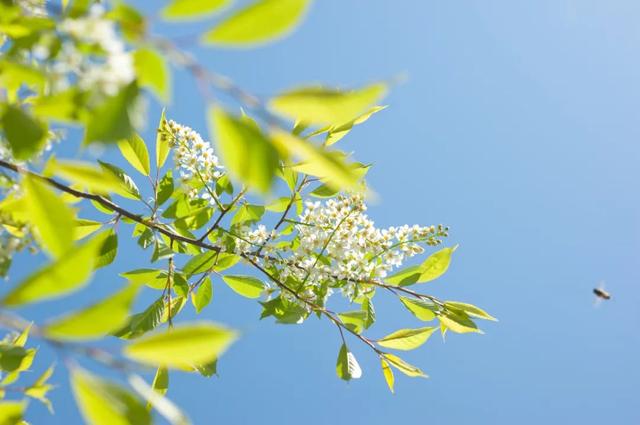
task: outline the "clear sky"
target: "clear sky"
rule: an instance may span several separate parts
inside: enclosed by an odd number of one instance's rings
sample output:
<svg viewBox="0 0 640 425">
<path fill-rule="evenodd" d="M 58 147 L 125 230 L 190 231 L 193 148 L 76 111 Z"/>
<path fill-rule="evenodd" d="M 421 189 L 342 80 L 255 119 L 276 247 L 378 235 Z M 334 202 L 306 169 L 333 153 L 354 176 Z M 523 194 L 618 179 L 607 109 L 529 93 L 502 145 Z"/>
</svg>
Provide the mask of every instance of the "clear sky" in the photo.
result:
<svg viewBox="0 0 640 425">
<path fill-rule="evenodd" d="M 438 337 L 405 357 L 432 376 L 428 381 L 396 375 L 396 395 L 388 393 L 375 356 L 355 341 L 350 343 L 365 373 L 361 380 L 346 383 L 335 377 L 335 362 L 340 342 L 334 327 L 311 318 L 304 326 L 277 326 L 269 320 L 258 321 L 260 306 L 217 284 L 212 302 L 204 316 L 242 330 L 242 337 L 220 361 L 218 377 L 207 380 L 195 375 L 173 374 L 169 396 L 188 411 L 195 424 L 356 424 L 424 423 L 437 424 L 639 423 L 640 293 L 640 199 L 640 2 L 633 0 L 495 0 L 453 1 L 317 0 L 301 28 L 287 39 L 264 48 L 238 51 L 198 49 L 201 61 L 265 97 L 300 82 L 321 82 L 351 86 L 406 74 L 406 82 L 394 88 L 386 102 L 390 107 L 353 131 L 342 143 L 362 161 L 375 163 L 368 179 L 380 198 L 368 211 L 380 226 L 409 223 L 450 225 L 452 241 L 461 244 L 445 277 L 417 288 L 443 298 L 469 301 L 499 317 L 499 323 L 482 323 L 486 335 L 449 335 L 445 343 Z M 169 115 L 206 134 L 203 103 L 191 78 L 178 72 Z M 149 256 L 130 245 L 119 253 L 117 268 L 100 271 L 83 300 L 122 284 L 113 273 L 143 265 Z M 378 321 L 370 333 L 376 336 L 401 328 L 421 325 L 393 299 L 383 297 L 377 304 Z M 61 364 L 54 378 L 64 386 L 52 394 L 58 423 L 79 423 Z M 604 279 L 614 298 L 595 310 L 591 289 Z M 39 405 L 32 410 L 34 424 L 54 422 Z M 24 311 L 39 317 L 50 317 L 49 303 Z M 145 134 L 150 141 L 159 108 L 151 104 L 151 121 Z M 174 33 L 186 34 L 207 26 L 182 25 Z M 19 260 L 15 270 L 23 269 L 29 260 Z M 142 5 L 154 10 L 158 7 L 150 0 Z"/>
</svg>

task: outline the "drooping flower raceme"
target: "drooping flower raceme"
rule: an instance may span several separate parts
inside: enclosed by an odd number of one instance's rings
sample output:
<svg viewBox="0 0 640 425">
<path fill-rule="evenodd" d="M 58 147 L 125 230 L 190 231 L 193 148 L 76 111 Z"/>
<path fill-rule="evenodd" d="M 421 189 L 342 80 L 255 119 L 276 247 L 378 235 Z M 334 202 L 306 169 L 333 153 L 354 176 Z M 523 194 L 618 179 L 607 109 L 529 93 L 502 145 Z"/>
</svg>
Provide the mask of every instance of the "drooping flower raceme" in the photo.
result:
<svg viewBox="0 0 640 425">
<path fill-rule="evenodd" d="M 212 204 L 214 204 L 213 194 L 204 186 L 211 185 L 215 185 L 215 182 L 223 175 L 223 169 L 209 142 L 203 140 L 200 134 L 189 127 L 181 125 L 172 120 L 168 120 L 168 129 L 172 137 L 170 143 L 174 150 L 174 162 L 178 167 L 181 179 L 188 184 L 189 181 L 195 181 L 196 185 L 192 189 L 189 194 L 192 199 L 198 197 L 208 200 Z"/>
</svg>

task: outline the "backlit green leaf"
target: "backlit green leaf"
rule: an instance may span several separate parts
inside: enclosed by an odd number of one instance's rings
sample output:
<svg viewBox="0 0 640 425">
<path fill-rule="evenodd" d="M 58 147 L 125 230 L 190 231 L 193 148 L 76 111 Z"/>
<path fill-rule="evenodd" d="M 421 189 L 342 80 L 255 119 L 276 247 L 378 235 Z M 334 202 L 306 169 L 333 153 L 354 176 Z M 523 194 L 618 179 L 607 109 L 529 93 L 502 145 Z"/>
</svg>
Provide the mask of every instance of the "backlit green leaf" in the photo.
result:
<svg viewBox="0 0 640 425">
<path fill-rule="evenodd" d="M 233 290 L 237 293 L 248 298 L 259 298 L 265 288 L 264 283 L 260 280 L 251 276 L 228 275 L 223 277 L 224 282 Z"/>
<path fill-rule="evenodd" d="M 348 350 L 347 346 L 343 343 L 340 349 L 338 357 L 336 366 L 336 370 L 337 376 L 341 379 L 348 381 L 352 379 L 359 379 L 362 375 L 362 371 L 354 355 Z"/>
<path fill-rule="evenodd" d="M 365 324 L 368 316 L 366 312 L 362 311 L 352 311 L 338 314 L 339 317 L 346 326 L 351 329 L 355 332 L 359 334 L 365 329 Z"/>
<path fill-rule="evenodd" d="M 464 311 L 448 309 L 438 316 L 441 324 L 451 331 L 458 333 L 483 333 Z"/>
<path fill-rule="evenodd" d="M 211 281 L 209 277 L 206 277 L 200 285 L 195 293 L 192 291 L 191 299 L 197 313 L 201 312 L 203 308 L 207 306 L 211 300 L 213 292 Z"/>
<path fill-rule="evenodd" d="M 208 322 L 201 322 L 181 325 L 165 330 L 157 331 L 141 337 L 128 344 L 124 349 L 124 354 L 133 359 L 142 363 L 158 366 L 163 366 L 175 368 L 192 368 L 196 365 L 207 363 L 219 357 L 237 337 L 236 333 L 224 327 Z"/>
<path fill-rule="evenodd" d="M 107 231 L 107 235 L 98 253 L 95 263 L 95 269 L 99 268 L 104 267 L 112 263 L 115 259 L 117 254 L 118 242 L 118 237 L 116 231 L 112 229 Z"/>
<path fill-rule="evenodd" d="M 269 105 L 276 112 L 292 119 L 318 125 L 334 125 L 339 126 L 354 121 L 384 96 L 387 90 L 384 84 L 379 83 L 354 90 L 343 90 L 320 87 L 304 87 L 286 92 L 272 99 Z"/>
<path fill-rule="evenodd" d="M 47 187 L 45 183 L 35 177 L 28 175 L 24 177 L 22 185 L 25 192 L 24 199 L 30 222 L 35 226 L 35 234 L 42 247 L 55 257 L 59 258 L 73 246 L 73 237 L 75 225 L 74 211 L 62 201 L 57 194 Z"/>
<path fill-rule="evenodd" d="M 98 339 L 118 329 L 127 321 L 130 309 L 137 293 L 139 288 L 138 286 L 130 285 L 115 294 L 109 296 L 105 299 L 86 308 L 69 314 L 48 324 L 44 327 L 44 331 L 48 336 L 56 339 L 69 340 L 85 340 Z"/>
<path fill-rule="evenodd" d="M 144 425 L 151 424 L 151 416 L 141 401 L 131 393 L 116 383 L 99 378 L 80 368 L 76 367 L 71 370 L 71 383 L 76 402 L 86 423 L 93 424 L 126 425 Z"/>
<path fill-rule="evenodd" d="M 54 174 L 72 182 L 73 183 L 86 188 L 93 193 L 106 195 L 110 193 L 115 193 L 133 199 L 139 199 L 139 192 L 137 197 L 132 195 L 132 191 L 114 171 L 113 169 L 105 167 L 97 167 L 87 162 L 73 161 L 57 161 L 51 163 L 50 169 Z"/>
<path fill-rule="evenodd" d="M 131 137 L 119 141 L 118 146 L 122 155 L 134 168 L 145 176 L 149 176 L 150 172 L 150 167 L 149 154 L 144 140 L 135 132 Z"/>
<path fill-rule="evenodd" d="M 257 127 L 245 120 L 234 117 L 228 114 L 222 109 L 215 107 L 209 111 L 209 122 L 224 163 L 228 168 L 231 174 L 250 186 L 255 188 L 264 193 L 268 192 L 278 167 L 278 154 L 271 142 Z"/>
<path fill-rule="evenodd" d="M 384 358 L 394 367 L 406 375 L 412 377 L 422 377 L 426 378 L 428 377 L 423 371 L 416 367 L 406 362 L 396 355 L 386 353 L 388 354 L 384 354 Z"/>
<path fill-rule="evenodd" d="M 165 112 L 163 109 L 161 116 L 159 124 L 158 124 L 156 140 L 156 165 L 158 169 L 162 168 L 167 158 L 170 151 L 170 141 L 172 140 L 173 136 L 168 126 L 168 122 L 165 116 Z"/>
<path fill-rule="evenodd" d="M 457 244 L 456 246 L 444 248 L 428 257 L 426 261 L 420 266 L 421 270 L 421 274 L 418 283 L 424 283 L 436 279 L 445 273 L 449 266 L 453 252 L 457 249 Z"/>
<path fill-rule="evenodd" d="M 382 358 L 381 359 L 381 366 L 384 378 L 392 394 L 393 392 L 394 394 L 394 384 L 395 380 L 393 372 L 388 362 Z"/>
<path fill-rule="evenodd" d="M 158 98 L 161 101 L 165 103 L 169 102 L 171 94 L 171 71 L 164 57 L 154 50 L 147 48 L 142 48 L 135 51 L 133 55 L 134 59 L 134 65 L 137 77 L 137 80 L 141 87 L 149 88 Z M 200 4 L 205 4 L 208 2 L 200 0 Z"/>
<path fill-rule="evenodd" d="M 105 240 L 106 234 L 102 233 L 79 245 L 72 248 L 54 262 L 49 264 L 32 274 L 10 291 L 1 302 L 6 306 L 16 306 L 53 298 L 57 298 L 79 289 L 85 285 L 92 273 L 97 255 Z"/>
<path fill-rule="evenodd" d="M 7 106 L 4 111 L 1 118 L 0 123 L 10 147 L 14 157 L 19 160 L 25 160 L 30 158 L 39 152 L 44 146 L 46 139 L 46 127 L 29 114 L 18 107 L 14 106 Z"/>
<path fill-rule="evenodd" d="M 243 8 L 224 20 L 215 28 L 203 36 L 203 42 L 226 46 L 243 47 L 264 43 L 282 37 L 292 31 L 304 15 L 311 0 L 259 0 Z"/>
<path fill-rule="evenodd" d="M 406 308 L 410 311 L 419 319 L 423 321 L 430 321 L 436 318 L 435 312 L 439 310 L 434 304 L 419 300 L 412 299 L 404 297 L 399 297 L 401 302 L 405 305 Z"/>
<path fill-rule="evenodd" d="M 454 301 L 446 301 L 444 304 L 446 309 L 460 310 L 464 312 L 470 316 L 493 321 L 497 321 L 497 319 L 478 307 L 470 304 Z"/>
<path fill-rule="evenodd" d="M 127 138 L 133 134 L 134 129 L 131 121 L 130 110 L 134 107 L 136 98 L 138 94 L 138 89 L 135 83 L 131 83 L 115 95 L 108 98 L 92 112 L 86 123 L 85 143 L 94 142 L 103 142 L 105 143 L 116 142 L 122 139 Z"/>
<path fill-rule="evenodd" d="M 23 415 L 27 405 L 26 401 L 2 401 L 0 404 L 0 424 L 5 425 L 19 425 L 22 421 Z"/>
<path fill-rule="evenodd" d="M 231 2 L 231 0 L 172 0 L 161 12 L 162 17 L 167 20 L 179 20 L 200 19 L 205 18 L 211 14 L 217 12 Z"/>
<path fill-rule="evenodd" d="M 433 327 L 423 327 L 425 328 L 411 329 L 403 329 L 392 333 L 377 341 L 380 346 L 401 350 L 412 350 L 419 347 L 426 342 L 431 335 L 437 328 Z"/>
</svg>

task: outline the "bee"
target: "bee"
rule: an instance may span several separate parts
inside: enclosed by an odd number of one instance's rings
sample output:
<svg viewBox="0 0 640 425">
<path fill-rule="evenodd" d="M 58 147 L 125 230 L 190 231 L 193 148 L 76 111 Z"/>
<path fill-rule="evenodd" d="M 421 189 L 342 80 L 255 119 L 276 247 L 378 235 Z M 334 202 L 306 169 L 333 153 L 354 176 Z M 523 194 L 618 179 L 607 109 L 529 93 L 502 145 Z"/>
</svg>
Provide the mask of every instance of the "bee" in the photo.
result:
<svg viewBox="0 0 640 425">
<path fill-rule="evenodd" d="M 610 300 L 611 298 L 611 294 L 607 291 L 604 288 L 604 283 L 602 280 L 597 287 L 593 289 L 593 293 L 594 293 L 596 298 L 595 299 L 594 306 L 597 307 L 604 300 Z"/>
</svg>

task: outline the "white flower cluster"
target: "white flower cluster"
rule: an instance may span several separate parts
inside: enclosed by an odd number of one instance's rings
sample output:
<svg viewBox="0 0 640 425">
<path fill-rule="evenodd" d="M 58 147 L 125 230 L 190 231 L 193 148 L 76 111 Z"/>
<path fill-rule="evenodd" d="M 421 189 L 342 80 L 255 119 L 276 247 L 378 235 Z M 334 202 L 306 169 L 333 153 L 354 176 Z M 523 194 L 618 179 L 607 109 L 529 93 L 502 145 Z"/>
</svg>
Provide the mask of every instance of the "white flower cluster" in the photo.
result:
<svg viewBox="0 0 640 425">
<path fill-rule="evenodd" d="M 264 225 L 260 224 L 252 231 L 248 226 L 244 226 L 238 229 L 238 234 L 235 240 L 235 253 L 240 254 L 255 251 L 264 245 L 268 241 L 275 236 L 275 231 L 268 232 Z M 265 246 L 264 254 L 267 255 L 271 254 L 271 249 Z"/>
<path fill-rule="evenodd" d="M 123 87 L 135 80 L 135 73 L 132 55 L 125 50 L 125 44 L 118 36 L 114 22 L 104 17 L 105 13 L 104 8 L 99 5 L 94 5 L 87 16 L 76 18 L 65 19 L 59 26 L 59 31 L 63 36 L 64 40 L 52 68 L 57 77 L 55 90 L 63 90 L 70 85 L 69 75 L 76 75 L 77 83 L 82 89 L 96 89 L 107 95 L 115 95 Z M 47 59 L 50 53 L 49 48 L 46 44 L 40 44 L 34 48 L 34 54 L 39 59 Z M 79 49 L 76 42 L 84 43 L 98 49 L 99 54 L 89 55 Z"/>
<path fill-rule="evenodd" d="M 172 137 L 170 141 L 174 151 L 174 162 L 179 168 L 181 178 L 186 181 L 193 179 L 202 184 L 214 183 L 223 173 L 223 169 L 209 142 L 205 141 L 198 133 L 189 127 L 179 124 L 172 120 L 168 120 L 168 129 Z M 206 190 L 202 192 L 194 188 L 190 193 L 191 198 L 200 197 L 214 203 L 210 193 Z"/>
<path fill-rule="evenodd" d="M 446 236 L 446 230 L 440 226 L 410 226 L 392 227 L 385 229 L 376 228 L 373 221 L 365 215 L 366 207 L 362 195 L 352 194 L 329 200 L 322 204 L 318 202 L 308 202 L 295 227 L 297 231 L 298 242 L 285 261 L 268 256 L 272 249 L 265 249 L 266 261 L 281 269 L 280 276 L 283 281 L 290 277 L 299 282 L 305 282 L 300 295 L 312 301 L 316 300 L 318 289 L 322 286 L 333 286 L 343 281 L 342 291 L 346 297 L 351 298 L 363 294 L 367 287 L 359 283 L 383 278 L 407 259 L 424 251 L 423 245 L 436 245 L 441 242 L 440 237 Z M 242 238 L 260 245 L 268 240 L 268 233 L 261 224 L 255 231 L 242 233 Z M 246 253 L 253 249 L 250 243 L 240 243 L 240 250 Z M 293 299 L 289 294 L 283 294 L 287 297 Z"/>
</svg>

